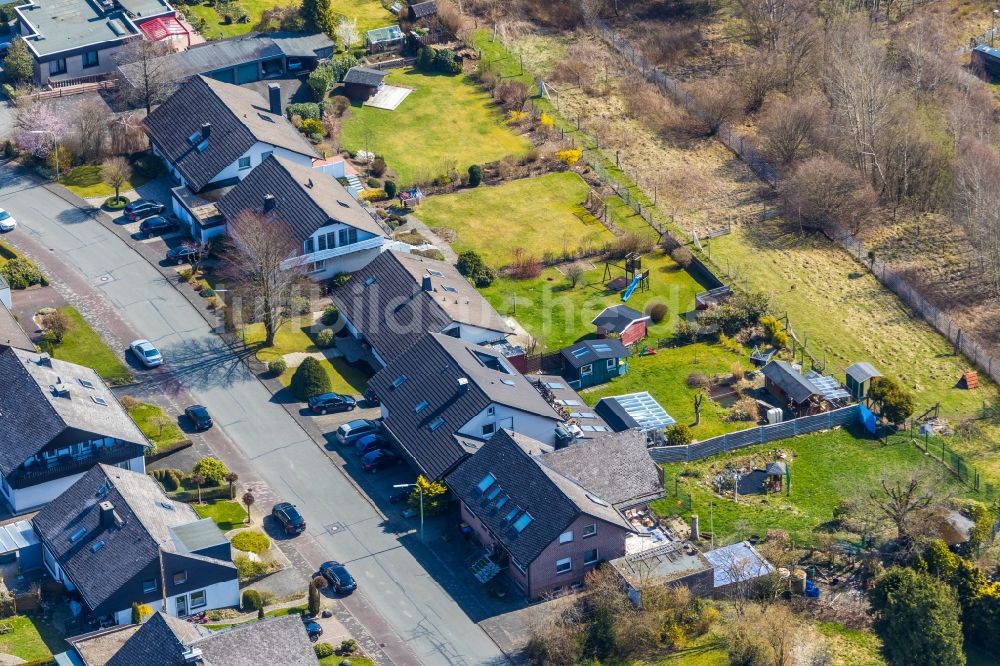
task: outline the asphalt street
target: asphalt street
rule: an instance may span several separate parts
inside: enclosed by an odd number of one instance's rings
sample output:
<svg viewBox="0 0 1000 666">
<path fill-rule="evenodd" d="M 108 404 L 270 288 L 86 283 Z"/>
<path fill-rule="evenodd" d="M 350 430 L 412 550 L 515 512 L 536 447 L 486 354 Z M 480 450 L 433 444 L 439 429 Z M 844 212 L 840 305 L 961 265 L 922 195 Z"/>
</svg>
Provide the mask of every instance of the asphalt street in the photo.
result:
<svg viewBox="0 0 1000 666">
<path fill-rule="evenodd" d="M 494 643 L 398 541 L 399 534 L 387 525 L 383 516 L 347 479 L 221 340 L 213 334 L 204 319 L 153 266 L 113 233 L 36 182 L 0 166 L 0 207 L 10 210 L 20 226 L 8 239 L 14 241 L 23 233 L 55 255 L 106 298 L 107 302 L 130 326 L 159 347 L 172 374 L 195 399 L 208 407 L 216 422 L 245 455 L 273 493 L 297 504 L 310 526 L 299 551 L 315 567 L 326 558 L 347 561 L 361 589 L 343 602 L 377 639 L 390 630 L 415 658 L 392 654 L 397 662 L 418 661 L 425 664 L 490 664 L 507 662 Z M 144 372 L 136 369 L 137 379 L 144 381 Z M 145 381 L 155 381 L 156 374 L 145 376 Z"/>
</svg>

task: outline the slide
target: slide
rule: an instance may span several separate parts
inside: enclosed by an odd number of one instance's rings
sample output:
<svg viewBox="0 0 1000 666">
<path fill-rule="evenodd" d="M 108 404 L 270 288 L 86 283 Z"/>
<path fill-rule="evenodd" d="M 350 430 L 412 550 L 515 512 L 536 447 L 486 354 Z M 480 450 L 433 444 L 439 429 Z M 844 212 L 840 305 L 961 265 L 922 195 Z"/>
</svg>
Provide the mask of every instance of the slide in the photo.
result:
<svg viewBox="0 0 1000 666">
<path fill-rule="evenodd" d="M 631 296 L 640 283 L 642 279 L 641 275 L 636 275 L 632 282 L 622 295 L 622 301 L 624 302 L 628 300 Z"/>
</svg>

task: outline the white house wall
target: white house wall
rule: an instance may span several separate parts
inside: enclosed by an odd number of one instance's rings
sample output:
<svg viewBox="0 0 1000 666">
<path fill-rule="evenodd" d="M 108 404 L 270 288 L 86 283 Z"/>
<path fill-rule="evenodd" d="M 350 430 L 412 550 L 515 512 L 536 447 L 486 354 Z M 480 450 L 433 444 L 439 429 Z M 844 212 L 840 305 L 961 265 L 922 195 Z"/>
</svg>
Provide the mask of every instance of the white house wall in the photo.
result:
<svg viewBox="0 0 1000 666">
<path fill-rule="evenodd" d="M 4 492 L 15 514 L 23 513 L 29 510 L 38 509 L 47 504 L 67 490 L 72 485 L 83 476 L 85 472 L 60 478 L 19 489 L 10 488 L 5 484 L 0 487 L 0 491 Z M 128 469 L 140 473 L 145 473 L 144 457 L 137 457 L 128 461 Z"/>
<path fill-rule="evenodd" d="M 168 596 L 166 602 L 166 613 L 173 616 L 177 616 L 176 597 L 181 596 L 186 596 L 190 605 L 190 594 L 204 590 L 206 594 L 206 605 L 198 608 L 189 610 L 188 615 L 205 611 L 236 606 L 240 604 L 240 593 L 238 580 L 234 579 L 214 584 L 188 592 L 183 595 Z M 131 624 L 131 606 L 114 613 L 117 624 Z M 155 613 L 163 608 L 162 598 L 148 603 Z"/>
<path fill-rule="evenodd" d="M 261 142 L 258 142 L 240 157 L 251 157 L 250 168 L 239 170 L 239 158 L 224 169 L 211 180 L 209 184 L 236 178 L 241 180 L 265 159 L 262 154 L 271 151 L 277 156 L 308 167 L 312 166 L 312 157 L 291 151 L 284 148 Z M 213 139 L 210 135 L 209 140 L 210 145 Z M 260 193 L 262 197 L 267 193 Z"/>
<path fill-rule="evenodd" d="M 489 407 L 474 417 L 464 426 L 459 430 L 460 434 L 476 438 L 487 438 L 492 435 L 484 435 L 482 431 L 483 426 L 490 423 L 495 423 L 495 431 L 501 428 L 505 428 L 519 434 L 523 434 L 546 444 L 554 445 L 556 440 L 555 429 L 561 422 L 554 413 L 551 418 L 545 417 L 535 414 L 513 409 L 503 405 L 493 404 L 494 412 L 492 416 L 488 414 Z"/>
</svg>

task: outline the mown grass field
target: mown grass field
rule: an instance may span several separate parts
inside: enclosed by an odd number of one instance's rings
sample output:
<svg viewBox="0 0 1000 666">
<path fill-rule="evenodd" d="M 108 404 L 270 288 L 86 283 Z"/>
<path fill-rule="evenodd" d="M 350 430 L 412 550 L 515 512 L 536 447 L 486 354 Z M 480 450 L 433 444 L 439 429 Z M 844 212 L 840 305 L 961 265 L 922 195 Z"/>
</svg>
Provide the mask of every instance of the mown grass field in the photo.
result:
<svg viewBox="0 0 1000 666">
<path fill-rule="evenodd" d="M 607 290 L 603 281 L 604 262 L 590 263 L 583 261 L 584 265 L 590 267 L 580 278 L 576 287 L 572 287 L 568 278 L 556 268 L 546 268 L 538 278 L 528 280 L 498 279 L 489 287 L 481 291 L 501 315 L 514 317 L 537 340 L 544 351 L 555 351 L 593 334 L 595 330 L 591 322 L 605 307 L 622 303 L 620 292 Z M 695 294 L 705 289 L 694 278 L 662 250 L 656 249 L 642 257 L 642 269 L 650 271 L 650 288 L 645 291 L 636 290 L 625 305 L 640 311 L 655 302 L 665 303 L 669 312 L 660 324 L 650 324 L 648 330 L 654 346 L 656 338 L 670 336 L 676 327 L 679 316 L 694 309 Z M 625 276 L 622 268 L 612 267 L 612 278 Z"/>
<path fill-rule="evenodd" d="M 367 149 L 382 156 L 396 173 L 399 184 L 405 186 L 421 181 L 430 180 L 453 169 L 464 174 L 470 165 L 491 162 L 509 155 L 523 155 L 530 149 L 530 143 L 526 138 L 516 135 L 506 126 L 504 116 L 488 95 L 465 75 L 424 75 L 411 68 L 391 70 L 385 84 L 410 88 L 414 90 L 393 112 L 353 103 L 351 117 L 344 121 L 341 139 L 344 147 L 352 151 Z"/>
<path fill-rule="evenodd" d="M 193 504 L 192 507 L 201 518 L 211 518 L 217 525 L 221 531 L 226 532 L 238 527 L 243 527 L 246 523 L 246 508 L 236 501 L 222 500 L 210 500 L 202 504 Z"/>
<path fill-rule="evenodd" d="M 710 516 L 710 504 L 714 504 L 714 527 L 717 541 L 725 542 L 755 534 L 763 536 L 768 529 L 785 529 L 798 544 L 808 545 L 816 542 L 817 528 L 832 521 L 834 509 L 842 498 L 864 498 L 867 491 L 882 476 L 907 475 L 916 470 L 923 470 L 940 485 L 941 490 L 965 495 L 966 490 L 955 482 L 940 465 L 928 459 L 912 444 L 900 441 L 884 446 L 852 428 L 811 434 L 739 450 L 698 462 L 665 465 L 665 485 L 670 496 L 653 504 L 660 514 L 680 514 L 687 520 L 694 512 L 704 521 Z M 715 494 L 708 482 L 713 470 L 722 469 L 728 459 L 754 457 L 757 468 L 772 460 L 776 448 L 790 454 L 791 493 L 743 496 L 735 503 L 731 494 L 724 498 Z M 675 481 L 685 468 L 696 476 L 679 476 L 679 498 L 673 496 Z M 688 494 L 691 499 L 690 509 L 686 506 Z"/>
<path fill-rule="evenodd" d="M 294 4 L 290 1 L 260 0 L 238 0 L 238 4 L 248 11 L 251 19 L 246 23 L 233 23 L 226 25 L 215 10 L 209 4 L 183 5 L 182 10 L 193 22 L 203 17 L 207 24 L 203 36 L 209 40 L 229 38 L 251 33 L 265 10 L 274 7 Z M 353 19 L 357 20 L 358 30 L 363 40 L 365 31 L 396 23 L 397 19 L 377 0 L 330 0 L 330 6 L 335 22 L 341 18 Z"/>
<path fill-rule="evenodd" d="M 133 380 L 131 373 L 118 357 L 76 309 L 71 306 L 65 306 L 58 309 L 69 318 L 71 326 L 61 342 L 51 346 L 47 351 L 55 358 L 92 368 L 110 385 L 119 385 L 129 383 Z"/>
<path fill-rule="evenodd" d="M 41 664 L 47 663 L 53 659 L 53 654 L 65 651 L 68 646 L 65 641 L 54 626 L 37 615 L 17 615 L 0 621 L 0 625 L 10 627 L 11 631 L 2 635 L 0 642 L 3 651 L 26 662 Z"/>
<path fill-rule="evenodd" d="M 186 437 L 174 419 L 170 419 L 159 406 L 152 404 L 139 402 L 127 408 L 129 414 L 142 432 L 156 447 L 157 451 L 162 452 L 186 440 Z"/>
</svg>

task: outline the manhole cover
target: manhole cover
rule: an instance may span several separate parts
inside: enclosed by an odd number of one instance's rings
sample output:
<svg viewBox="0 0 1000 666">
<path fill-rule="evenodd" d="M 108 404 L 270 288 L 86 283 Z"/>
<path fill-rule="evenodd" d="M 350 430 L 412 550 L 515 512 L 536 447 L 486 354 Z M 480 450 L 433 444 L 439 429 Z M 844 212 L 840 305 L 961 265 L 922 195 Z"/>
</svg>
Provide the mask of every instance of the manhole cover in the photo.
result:
<svg viewBox="0 0 1000 666">
<path fill-rule="evenodd" d="M 330 534 L 335 534 L 345 530 L 346 529 L 342 522 L 335 522 L 325 526 L 326 531 Z"/>
<path fill-rule="evenodd" d="M 99 276 L 98 277 L 98 281 L 102 283 L 109 282 L 113 280 L 113 276 L 110 273 L 106 273 Z"/>
</svg>

